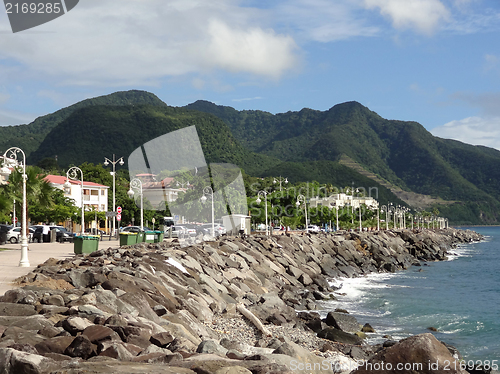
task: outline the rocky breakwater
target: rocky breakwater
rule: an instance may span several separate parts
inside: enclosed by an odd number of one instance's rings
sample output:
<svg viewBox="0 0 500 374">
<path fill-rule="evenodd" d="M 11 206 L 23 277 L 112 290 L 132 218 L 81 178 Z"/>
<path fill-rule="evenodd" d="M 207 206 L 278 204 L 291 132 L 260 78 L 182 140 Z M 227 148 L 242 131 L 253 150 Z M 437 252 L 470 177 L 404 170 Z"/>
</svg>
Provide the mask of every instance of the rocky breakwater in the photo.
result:
<svg viewBox="0 0 500 374">
<path fill-rule="evenodd" d="M 363 343 L 363 335 L 370 332 L 370 326 L 362 326 L 344 311 L 331 312 L 322 320 L 316 312 L 324 300 L 335 300 L 335 291 L 327 281 L 336 277 L 354 277 L 373 272 L 390 272 L 405 269 L 422 261 L 435 261 L 444 259 L 448 250 L 457 244 L 481 239 L 475 232 L 451 230 L 442 231 L 357 233 L 308 235 L 251 236 L 245 239 L 229 238 L 181 247 L 176 240 L 100 251 L 64 260 L 50 259 L 29 274 L 19 279 L 20 288 L 8 291 L 0 299 L 0 374 L 45 373 L 62 374 L 97 373 L 195 373 L 202 374 L 327 373 L 352 371 L 360 360 L 375 359 L 404 341 L 385 347 L 371 347 Z M 441 345 L 430 333 L 422 343 L 411 342 L 410 347 Z M 439 357 L 453 357 L 446 348 Z"/>
</svg>

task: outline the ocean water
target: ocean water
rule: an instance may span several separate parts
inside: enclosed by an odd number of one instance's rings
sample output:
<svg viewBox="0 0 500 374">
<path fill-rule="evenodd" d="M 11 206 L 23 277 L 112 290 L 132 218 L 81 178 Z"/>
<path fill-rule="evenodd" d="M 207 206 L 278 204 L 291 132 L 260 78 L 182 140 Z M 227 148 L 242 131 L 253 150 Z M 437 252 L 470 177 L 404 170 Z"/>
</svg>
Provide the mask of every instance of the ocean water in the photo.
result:
<svg viewBox="0 0 500 374">
<path fill-rule="evenodd" d="M 459 350 L 465 360 L 500 361 L 500 227 L 475 227 L 471 229 L 485 235 L 485 240 L 479 243 L 466 244 L 451 250 L 453 254 L 448 261 L 428 263 L 428 266 L 413 267 L 408 270 L 392 274 L 375 274 L 360 278 L 339 280 L 343 287 L 337 292 L 346 293 L 335 302 L 325 303 L 322 315 L 337 307 L 347 309 L 362 324 L 369 322 L 377 332 L 370 335 L 369 342 L 376 343 L 384 341 L 383 335 L 389 335 L 396 340 L 420 333 L 430 332 L 429 327 L 437 328 L 439 332 L 432 332 L 438 339 L 454 346 Z"/>
</svg>

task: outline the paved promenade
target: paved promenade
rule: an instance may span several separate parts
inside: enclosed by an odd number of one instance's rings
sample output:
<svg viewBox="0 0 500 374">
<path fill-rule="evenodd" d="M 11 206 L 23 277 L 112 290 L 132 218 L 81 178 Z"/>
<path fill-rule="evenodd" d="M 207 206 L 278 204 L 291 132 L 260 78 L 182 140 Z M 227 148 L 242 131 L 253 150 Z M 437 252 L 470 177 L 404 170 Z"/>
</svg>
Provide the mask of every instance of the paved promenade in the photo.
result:
<svg viewBox="0 0 500 374">
<path fill-rule="evenodd" d="M 74 257 L 73 247 L 73 243 L 29 243 L 28 259 L 30 263 L 30 267 L 19 267 L 21 255 L 21 243 L 16 244 L 8 244 L 0 245 L 0 279 L 0 295 L 3 295 L 6 291 L 15 287 L 12 283 L 15 279 L 30 272 L 40 264 L 45 262 L 48 258 L 53 258 L 62 259 Z M 104 240 L 99 242 L 99 249 L 111 247 L 119 247 L 118 239 L 109 241 L 106 237 Z"/>
</svg>

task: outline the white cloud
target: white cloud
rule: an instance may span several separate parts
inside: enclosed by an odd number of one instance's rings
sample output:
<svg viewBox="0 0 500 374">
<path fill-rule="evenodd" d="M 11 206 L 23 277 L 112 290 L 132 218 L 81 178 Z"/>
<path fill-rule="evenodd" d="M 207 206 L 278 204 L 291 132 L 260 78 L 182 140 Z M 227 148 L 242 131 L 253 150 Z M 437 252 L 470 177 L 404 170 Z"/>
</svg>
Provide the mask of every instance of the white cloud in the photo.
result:
<svg viewBox="0 0 500 374">
<path fill-rule="evenodd" d="M 220 67 L 233 72 L 247 72 L 277 78 L 284 72 L 292 69 L 295 64 L 295 59 L 293 53 L 296 45 L 292 38 L 288 36 L 276 35 L 273 31 L 269 30 L 265 31 L 259 28 L 253 28 L 244 30 L 240 29 L 232 29 L 225 23 L 218 20 L 212 20 L 209 25 L 208 30 L 209 38 L 210 42 L 207 46 L 206 55 L 207 61 L 215 67 Z"/>
<path fill-rule="evenodd" d="M 325 42 L 337 41 L 359 36 L 366 37 L 371 37 L 377 35 L 380 31 L 377 26 L 370 25 L 368 21 L 359 12 L 362 8 L 358 0 L 287 0 L 279 2 L 274 10 L 275 18 L 278 24 L 282 24 L 284 28 L 292 26 L 303 39 Z"/>
<path fill-rule="evenodd" d="M 244 98 L 236 99 L 232 99 L 233 102 L 241 102 L 257 100 L 262 100 L 262 97 L 253 97 L 251 98 Z"/>
<path fill-rule="evenodd" d="M 364 0 L 364 4 L 367 9 L 379 9 L 382 15 L 391 19 L 394 27 L 398 29 L 403 29 L 412 28 L 424 34 L 431 34 L 444 22 L 449 21 L 450 17 L 450 11 L 445 7 L 441 1 L 436 0 Z"/>
<path fill-rule="evenodd" d="M 492 117 L 488 118 L 484 117 L 470 117 L 460 120 L 455 120 L 430 130 L 432 134 L 442 138 L 458 140 L 469 144 L 486 146 L 500 150 L 500 117 Z"/>
<path fill-rule="evenodd" d="M 0 58 L 5 66 L 22 64 L 34 75 L 43 74 L 57 82 L 76 85 L 155 85 L 165 77 L 204 72 L 214 69 L 228 70 L 232 72 L 254 74 L 259 76 L 277 78 L 289 69 L 293 68 L 296 61 L 295 43 L 292 38 L 261 27 L 259 18 L 260 10 L 240 7 L 230 0 L 202 1 L 192 0 L 104 0 L 81 2 L 69 13 L 53 21 L 28 31 L 12 34 L 5 31 L 0 39 Z"/>
</svg>

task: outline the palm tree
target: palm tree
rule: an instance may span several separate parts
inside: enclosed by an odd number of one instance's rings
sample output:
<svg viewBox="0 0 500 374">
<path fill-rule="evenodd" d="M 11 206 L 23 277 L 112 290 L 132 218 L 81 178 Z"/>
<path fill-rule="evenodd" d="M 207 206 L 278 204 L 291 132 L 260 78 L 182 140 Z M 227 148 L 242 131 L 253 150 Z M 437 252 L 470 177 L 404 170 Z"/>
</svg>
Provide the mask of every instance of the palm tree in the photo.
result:
<svg viewBox="0 0 500 374">
<path fill-rule="evenodd" d="M 39 205 L 45 207 L 52 205 L 53 201 L 53 187 L 44 179 L 46 175 L 42 173 L 40 168 L 32 166 L 28 166 L 26 169 L 27 180 L 26 181 L 26 222 L 29 222 L 29 206 Z M 1 186 L 2 190 L 2 195 L 9 201 L 16 200 L 16 210 L 20 212 L 22 211 L 22 203 L 23 199 L 22 192 L 22 171 L 15 169 L 9 177 L 8 184 Z M 27 228 L 22 228 L 26 232 L 27 234 Z"/>
</svg>

